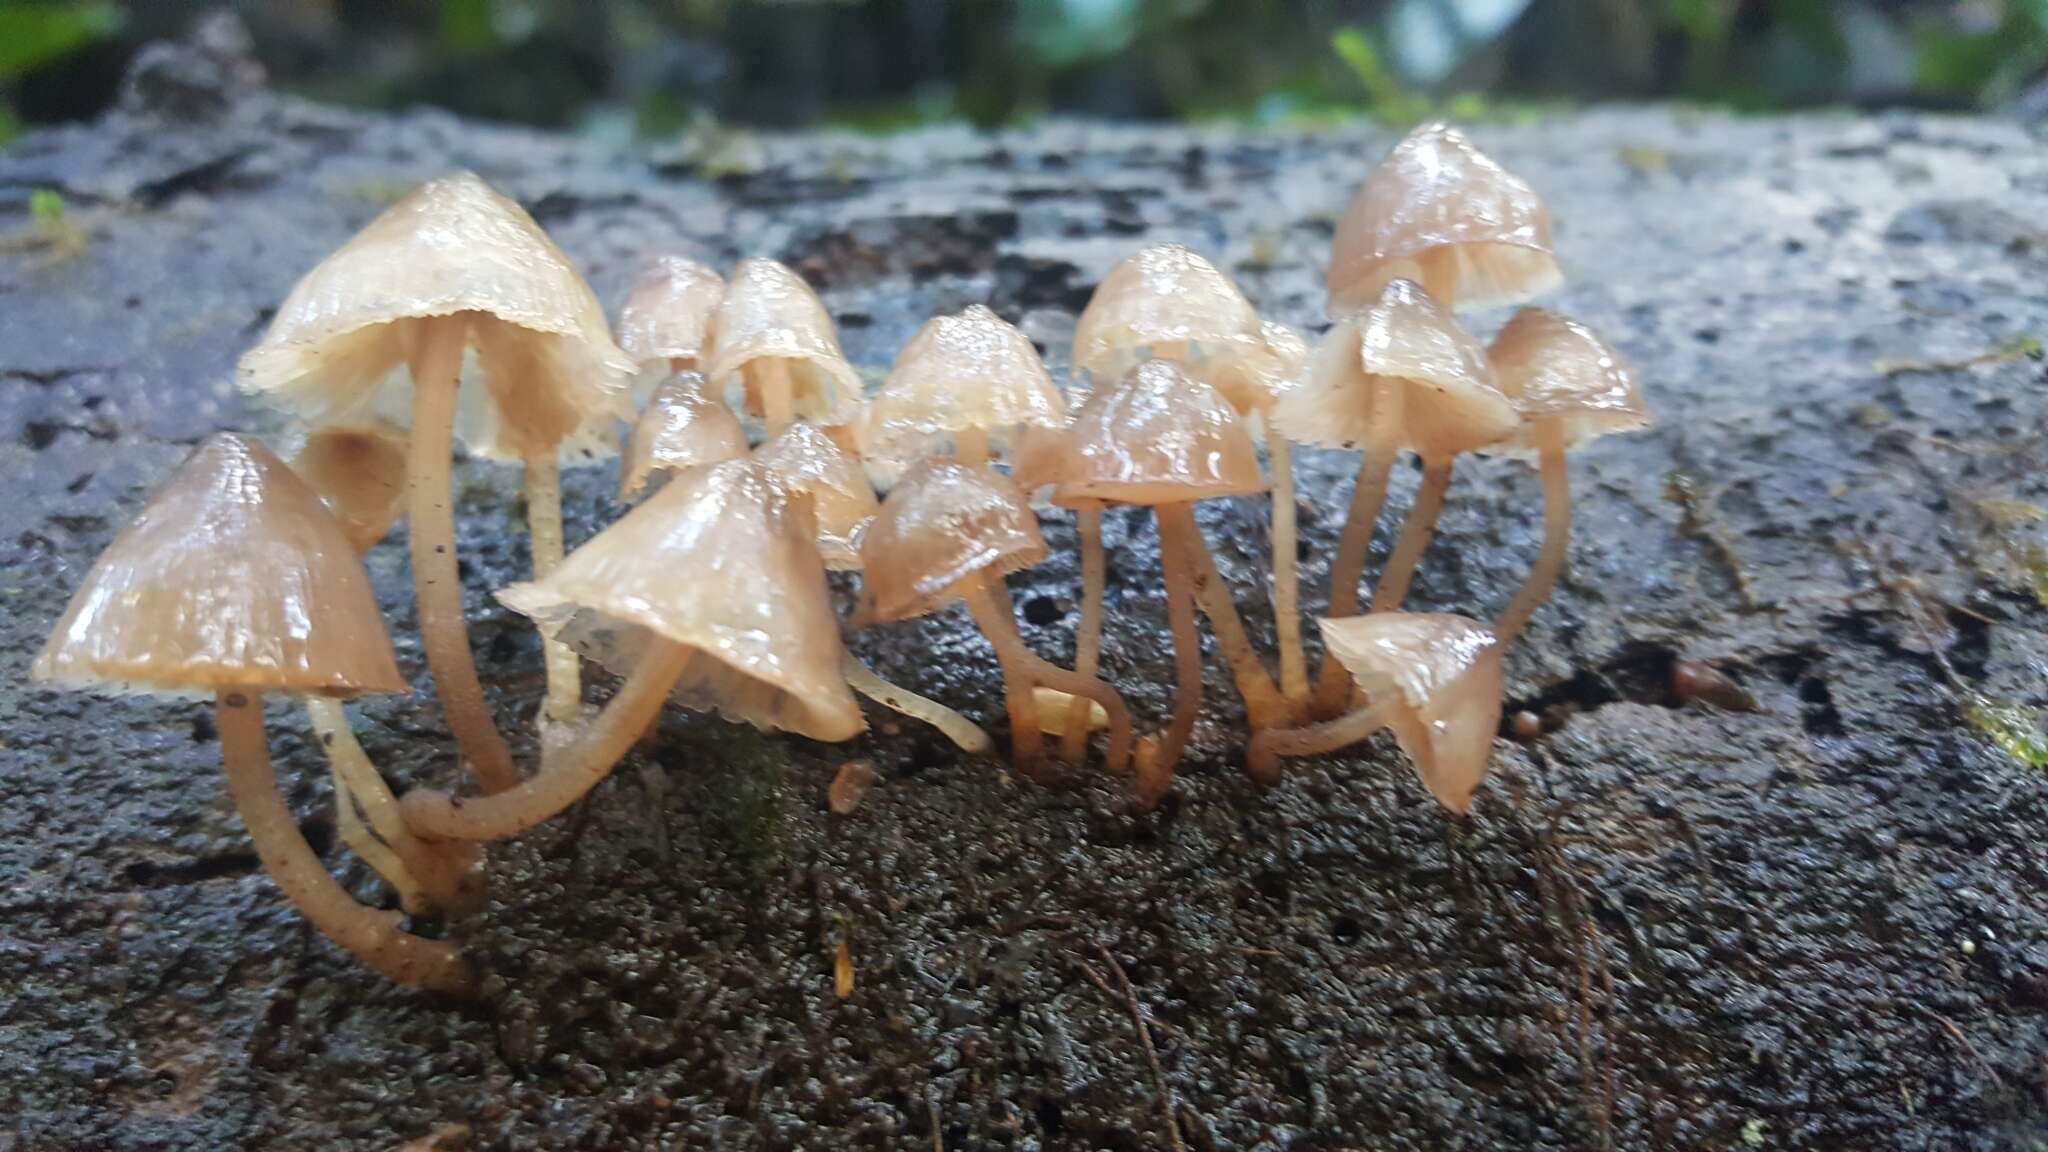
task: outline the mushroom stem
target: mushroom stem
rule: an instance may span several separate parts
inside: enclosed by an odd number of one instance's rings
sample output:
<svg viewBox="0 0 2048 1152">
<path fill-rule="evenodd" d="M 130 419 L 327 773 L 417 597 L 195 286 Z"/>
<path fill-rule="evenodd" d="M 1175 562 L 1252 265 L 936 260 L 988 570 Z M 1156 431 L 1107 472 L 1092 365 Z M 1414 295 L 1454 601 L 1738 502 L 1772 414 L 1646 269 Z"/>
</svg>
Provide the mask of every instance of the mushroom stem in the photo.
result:
<svg viewBox="0 0 2048 1152">
<path fill-rule="evenodd" d="M 343 775 L 331 769 L 330 774 L 335 804 L 337 829 L 344 845 L 364 861 L 398 893 L 401 908 L 409 915 L 425 915 L 433 906 L 396 852 L 375 835 L 365 821 Z"/>
<path fill-rule="evenodd" d="M 1362 741 L 1389 723 L 1388 706 L 1383 704 L 1358 709 L 1322 723 L 1291 729 L 1271 729 L 1254 734 L 1247 751 L 1247 773 L 1260 784 L 1270 786 L 1278 783 L 1281 776 L 1280 757 L 1302 757 L 1326 752 Z"/>
<path fill-rule="evenodd" d="M 1299 602 L 1297 513 L 1290 442 L 1269 427 L 1267 431 L 1272 486 L 1271 546 L 1274 585 L 1272 594 L 1279 659 L 1280 689 L 1287 702 L 1298 709 L 1305 708 L 1309 696 Z"/>
<path fill-rule="evenodd" d="M 993 742 L 988 733 L 961 714 L 937 702 L 883 679 L 851 652 L 842 655 L 841 671 L 850 688 L 899 713 L 925 723 L 937 729 L 963 751 L 973 755 L 982 755 L 992 751 Z"/>
<path fill-rule="evenodd" d="M 1102 633 L 1106 567 L 1101 531 L 1103 504 L 1089 499 L 1076 505 L 1077 527 L 1081 548 L 1082 614 L 1077 631 L 1074 672 L 1091 680 L 1096 678 Z M 1070 709 L 1060 747 L 1060 756 L 1065 762 L 1074 763 L 1084 759 L 1089 733 L 1088 709 Z"/>
<path fill-rule="evenodd" d="M 1451 480 L 1453 456 L 1425 459 L 1423 476 L 1415 499 L 1394 549 L 1387 562 L 1371 603 L 1370 612 L 1399 611 L 1421 559 L 1433 537 Z"/>
<path fill-rule="evenodd" d="M 357 740 L 340 701 L 311 694 L 304 699 L 309 719 L 332 770 L 337 789 L 337 804 L 346 816 L 359 806 L 380 846 L 393 855 L 401 875 L 385 870 L 366 848 L 344 834 L 344 841 L 396 888 L 408 912 L 433 911 L 462 916 L 480 910 L 485 899 L 482 849 L 472 845 L 436 844 L 421 840 L 406 823 L 394 795 Z"/>
<path fill-rule="evenodd" d="M 558 450 L 551 448 L 528 453 L 523 461 L 533 578 L 544 579 L 561 563 L 565 555 Z M 570 727 L 582 719 L 581 667 L 579 657 L 568 646 L 543 636 L 543 648 L 546 677 L 546 692 L 541 713 L 543 735 Z"/>
<path fill-rule="evenodd" d="M 1543 548 L 1526 582 L 1501 615 L 1494 629 L 1503 650 L 1514 644 L 1538 608 L 1547 601 L 1567 561 L 1571 517 L 1569 479 L 1561 426 L 1556 419 L 1547 419 L 1535 431 L 1544 496 L 1545 534 Z"/>
<path fill-rule="evenodd" d="M 477 775 L 486 794 L 506 790 L 520 782 L 511 755 L 486 706 L 469 645 L 455 545 L 451 463 L 461 361 L 467 335 L 467 314 L 421 319 L 408 364 L 413 382 L 412 437 L 408 460 L 408 507 L 410 547 L 422 641 L 438 696 L 461 753 Z"/>
<path fill-rule="evenodd" d="M 263 865 L 289 900 L 324 935 L 386 977 L 404 985 L 457 995 L 473 994 L 477 975 L 450 943 L 428 940 L 400 930 L 398 914 L 370 908 L 355 901 L 331 876 L 305 839 L 278 789 L 268 752 L 260 696 L 230 689 L 216 695 L 216 723 L 222 747 L 224 770 L 231 794 Z"/>
<path fill-rule="evenodd" d="M 1070 711 L 1079 711 L 1085 718 L 1094 710 L 1087 702 L 1099 705 L 1108 718 L 1109 735 L 1104 769 L 1115 775 L 1127 771 L 1133 742 L 1132 724 L 1128 708 L 1113 687 L 1098 678 L 1062 668 L 1027 651 L 1024 660 L 1034 680 L 1067 696 Z"/>
<path fill-rule="evenodd" d="M 1292 723 L 1292 708 L 1279 693 L 1247 635 L 1228 588 L 1218 573 L 1189 503 L 1162 504 L 1156 508 L 1163 555 L 1169 551 L 1184 556 L 1191 569 L 1194 596 L 1203 613 L 1208 616 L 1220 650 L 1233 675 L 1246 708 L 1251 726 L 1256 730 Z"/>
<path fill-rule="evenodd" d="M 998 598 L 986 580 L 977 579 L 964 582 L 962 596 L 975 622 L 995 650 L 1004 682 L 1006 705 L 1012 729 L 1012 759 L 1019 772 L 1041 782 L 1049 781 L 1044 766 L 1038 713 L 1029 675 L 1029 654 L 1017 630 L 1007 595 Z"/>
<path fill-rule="evenodd" d="M 762 408 L 764 429 L 768 439 L 778 436 L 795 422 L 794 401 L 794 387 L 787 364 L 782 358 L 770 356 L 758 360 L 748 367 L 756 369 L 758 377 L 758 390 Z"/>
<path fill-rule="evenodd" d="M 979 427 L 967 427 L 953 431 L 953 456 L 956 462 L 964 466 L 974 468 L 986 468 L 991 460 L 987 430 Z"/>
<path fill-rule="evenodd" d="M 1395 431 L 1399 422 L 1402 393 L 1399 387 L 1380 387 L 1376 393 L 1371 426 L 1363 452 L 1350 510 L 1331 569 L 1328 617 L 1341 618 L 1357 614 L 1360 581 L 1380 512 L 1383 508 L 1396 447 Z M 1352 688 L 1351 676 L 1340 663 L 1326 654 L 1312 701 L 1312 713 L 1329 718 L 1344 709 Z"/>
<path fill-rule="evenodd" d="M 1176 769 L 1199 712 L 1203 691 L 1200 648 L 1196 629 L 1193 581 L 1186 550 L 1168 547 L 1162 535 L 1161 558 L 1174 651 L 1177 683 L 1174 712 L 1168 726 L 1157 742 L 1147 741 L 1139 750 L 1136 757 L 1137 801 L 1140 808 L 1150 810 L 1170 791 Z"/>
<path fill-rule="evenodd" d="M 546 769 L 509 792 L 457 802 L 447 791 L 415 790 L 400 801 L 407 823 L 420 835 L 431 839 L 480 841 L 510 838 L 547 821 L 580 799 L 605 778 L 647 728 L 650 718 L 658 714 L 692 657 L 693 649 L 667 640 L 650 638 L 649 647 L 617 693 Z"/>
</svg>

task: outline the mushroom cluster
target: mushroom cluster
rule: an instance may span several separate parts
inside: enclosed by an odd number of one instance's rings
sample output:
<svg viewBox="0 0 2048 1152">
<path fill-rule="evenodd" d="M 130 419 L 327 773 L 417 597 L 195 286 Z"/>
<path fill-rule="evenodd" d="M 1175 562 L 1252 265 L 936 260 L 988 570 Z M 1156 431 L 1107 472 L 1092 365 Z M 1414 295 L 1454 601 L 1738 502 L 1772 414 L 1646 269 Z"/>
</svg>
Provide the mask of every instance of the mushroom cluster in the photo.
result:
<svg viewBox="0 0 2048 1152">
<path fill-rule="evenodd" d="M 776 260 L 745 259 L 727 276 L 676 255 L 656 257 L 632 286 L 613 330 L 578 271 L 522 208 L 467 172 L 429 182 L 391 207 L 298 283 L 239 368 L 240 384 L 296 416 L 290 464 L 248 437 L 223 433 L 204 442 L 97 561 L 34 666 L 34 677 L 62 685 L 212 696 L 230 791 L 266 868 L 312 924 L 392 980 L 449 993 L 470 991 L 476 975 L 452 946 L 405 930 L 400 912 L 361 905 L 327 873 L 283 803 L 265 746 L 262 694 L 299 697 L 329 761 L 341 839 L 391 885 L 404 914 L 458 916 L 482 903 L 482 843 L 516 835 L 559 814 L 605 778 L 672 706 L 825 742 L 855 739 L 867 725 L 855 693 L 932 726 L 970 755 L 995 743 L 970 717 L 887 681 L 845 649 L 843 634 L 964 606 L 994 653 L 1016 770 L 1050 783 L 1084 760 L 1100 732 L 1106 772 L 1129 775 L 1140 809 L 1164 798 L 1201 711 L 1203 617 L 1245 707 L 1249 776 L 1275 784 L 1283 758 L 1324 753 L 1388 729 L 1443 807 L 1462 814 L 1483 779 L 1502 708 L 1503 656 L 1553 589 L 1566 560 L 1571 506 L 1564 453 L 1585 439 L 1649 422 L 1634 377 L 1609 344 L 1564 315 L 1525 307 L 1485 347 L 1459 323 L 1457 306 L 1516 303 L 1561 283 L 1547 211 L 1535 193 L 1449 126 L 1429 124 L 1405 137 L 1369 176 L 1337 228 L 1328 279 L 1331 326 L 1316 347 L 1259 313 L 1224 272 L 1185 246 L 1154 244 L 1110 270 L 1079 319 L 1064 392 L 1026 335 L 980 304 L 926 323 L 870 396 L 811 286 Z M 532 577 L 497 594 L 543 636 L 548 689 L 536 720 L 539 763 L 522 772 L 484 697 L 469 645 L 457 560 L 451 457 L 456 445 L 524 466 Z M 1533 455 L 1545 495 L 1545 542 L 1526 584 L 1491 626 L 1463 616 L 1401 611 L 1463 453 Z M 406 689 L 358 558 L 406 518 L 419 628 L 436 695 L 478 794 L 452 787 L 395 795 L 352 734 L 344 699 Z M 1148 736 L 1100 669 L 1107 578 L 1101 518 L 1111 505 L 1151 510 L 1176 672 L 1174 705 Z M 1310 677 L 1300 605 L 1292 453 L 1297 444 L 1360 452 L 1358 479 L 1330 571 L 1320 676 Z M 1034 653 L 1018 627 L 1005 578 L 1048 557 L 1039 508 L 1072 509 L 1081 549 L 1081 610 L 1070 667 Z M 1195 506 L 1271 494 L 1272 669 L 1213 560 Z M 616 452 L 627 423 L 617 491 L 627 513 L 573 551 L 564 548 L 559 468 Z M 1418 456 L 1421 487 L 1362 615 L 1361 583 L 1395 459 Z M 585 706 L 584 660 L 620 678 L 601 710 Z M 839 618 L 826 573 L 860 581 L 855 610 Z"/>
</svg>

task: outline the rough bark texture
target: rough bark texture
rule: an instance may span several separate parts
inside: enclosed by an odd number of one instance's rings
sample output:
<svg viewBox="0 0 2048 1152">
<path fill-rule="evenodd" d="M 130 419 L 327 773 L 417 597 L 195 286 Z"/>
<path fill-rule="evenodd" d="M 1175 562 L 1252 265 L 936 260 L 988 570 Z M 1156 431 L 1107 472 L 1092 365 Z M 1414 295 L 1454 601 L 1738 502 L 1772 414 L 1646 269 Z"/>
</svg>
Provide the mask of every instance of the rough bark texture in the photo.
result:
<svg viewBox="0 0 2048 1152">
<path fill-rule="evenodd" d="M 1235 695 L 1211 655 L 1209 704 L 1173 800 L 1146 818 L 1128 813 L 1125 781 L 1030 787 L 891 716 L 847 748 L 762 737 L 681 713 L 571 820 L 493 851 L 494 904 L 446 928 L 492 976 L 483 1002 L 457 1007 L 394 990 L 311 934 L 261 872 L 224 793 L 205 705 L 32 692 L 24 668 L 93 556 L 201 434 L 280 425 L 231 391 L 231 366 L 293 280 L 410 182 L 466 165 L 524 201 L 615 302 L 644 254 L 673 246 L 720 264 L 761 252 L 789 259 L 821 288 L 856 362 L 877 369 L 931 312 L 986 300 L 1064 362 L 1073 316 L 1108 265 L 1147 239 L 1183 239 L 1219 259 L 1271 317 L 1317 330 L 1331 219 L 1390 135 L 1364 126 L 1306 135 L 1060 124 L 1011 133 L 727 140 L 649 157 L 422 113 L 381 120 L 214 89 L 203 65 L 172 59 L 106 122 L 28 137 L 1 155 L 0 422 L 0 1148 L 385 1148 L 456 1122 L 487 1147 L 1167 1149 L 1161 1080 L 1186 1148 L 2033 1148 L 2048 1114 L 2048 866 L 2040 840 L 2048 782 L 1970 728 L 1967 695 L 2039 705 L 2048 653 L 2017 512 L 1985 498 L 2045 503 L 2042 365 L 2031 357 L 1886 375 L 1878 358 L 1962 359 L 2047 326 L 2048 152 L 2017 126 L 1931 117 L 1750 119 L 1603 110 L 1475 135 L 1550 197 L 1570 286 L 1553 302 L 1607 332 L 1641 369 L 1659 426 L 1579 452 L 1573 568 L 1512 662 L 1512 693 L 1561 724 L 1529 744 L 1503 742 L 1469 824 L 1448 822 L 1388 745 L 1298 765 L 1268 794 L 1243 780 Z M 1525 464 L 1489 460 L 1462 468 L 1410 606 L 1493 614 L 1514 592 L 1541 538 L 1537 482 Z M 516 468 L 464 464 L 462 547 L 482 671 L 505 729 L 524 731 L 543 690 L 536 636 L 488 596 L 525 567 Z M 1105 670 L 1155 728 L 1172 688 L 1150 517 L 1113 513 Z M 859 650 L 885 677 L 1003 725 L 993 655 L 958 611 L 862 637 Z M 453 782 L 451 745 L 428 692 L 357 708 L 366 747 L 399 786 Z M 359 892 L 389 900 L 332 842 L 328 787 L 296 710 L 271 710 L 279 769 L 308 833 Z M 1029 642 L 1065 659 L 1076 612 L 1071 520 L 1048 515 L 1056 559 L 1010 580 Z M 1252 499 L 1204 507 L 1203 524 L 1262 644 L 1265 507 Z M 1305 606 L 1314 609 L 1354 465 L 1340 454 L 1301 454 Z M 369 557 L 408 670 L 422 676 L 401 532 Z M 1713 661 L 1757 699 L 1753 713 L 1677 701 L 1667 685 L 1678 657 Z M 617 513 L 607 465 L 567 474 L 571 545 Z M 26 241 L 30 189 L 61 190 L 83 249 Z M 872 758 L 882 780 L 852 817 L 828 816 L 824 793 L 838 763 Z M 1156 1082 L 1101 944 L 1155 1025 Z M 855 969 L 851 997 L 834 996 L 839 941 Z"/>
</svg>

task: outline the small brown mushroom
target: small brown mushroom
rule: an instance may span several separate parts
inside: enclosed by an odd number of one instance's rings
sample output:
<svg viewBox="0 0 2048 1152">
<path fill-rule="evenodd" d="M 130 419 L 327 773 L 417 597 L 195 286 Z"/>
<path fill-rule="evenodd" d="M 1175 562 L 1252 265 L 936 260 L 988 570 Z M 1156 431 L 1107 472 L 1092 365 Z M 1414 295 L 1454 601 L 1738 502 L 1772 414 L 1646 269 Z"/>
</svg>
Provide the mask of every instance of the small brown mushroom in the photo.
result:
<svg viewBox="0 0 2048 1152">
<path fill-rule="evenodd" d="M 746 412 L 762 419 L 768 436 L 778 435 L 798 419 L 824 426 L 846 425 L 856 416 L 863 392 L 860 376 L 843 355 L 829 314 L 811 287 L 791 269 L 771 259 L 751 258 L 736 266 L 714 319 L 707 377 L 720 387 L 737 373 L 744 383 Z"/>
<path fill-rule="evenodd" d="M 405 500 L 408 439 L 404 429 L 391 422 L 375 418 L 359 423 L 321 425 L 305 429 L 290 464 L 295 472 L 321 496 L 359 552 L 366 552 L 385 537 L 401 515 Z"/>
<path fill-rule="evenodd" d="M 995 651 L 1003 673 L 1015 763 L 1020 771 L 1035 778 L 1043 776 L 1040 721 L 1032 689 L 1039 683 L 1098 703 L 1110 716 L 1109 766 L 1117 772 L 1128 758 L 1131 740 L 1130 716 L 1119 695 L 1106 683 L 1054 666 L 1029 651 L 1018 632 L 1003 575 L 1038 563 L 1047 553 L 1035 519 L 1015 483 L 996 473 L 929 457 L 915 465 L 895 485 L 863 537 L 861 549 L 878 621 L 896 621 L 928 614 L 962 600 Z"/>
<path fill-rule="evenodd" d="M 709 345 L 712 320 L 726 290 L 725 282 L 715 270 L 678 255 L 666 254 L 653 257 L 631 287 L 618 316 L 617 336 L 620 347 L 643 366 L 663 361 L 672 372 L 698 372 Z"/>
<path fill-rule="evenodd" d="M 1571 447 L 1606 434 L 1645 428 L 1652 422 L 1633 372 L 1615 350 L 1587 327 L 1556 313 L 1533 307 L 1520 310 L 1496 336 L 1488 353 L 1503 390 L 1521 412 L 1521 425 L 1497 452 L 1537 455 L 1544 491 L 1545 537 L 1542 551 L 1528 579 L 1494 625 L 1503 647 L 1512 647 L 1536 610 L 1547 600 L 1566 563 L 1570 532 L 1570 494 L 1566 453 Z"/>
<path fill-rule="evenodd" d="M 709 395 L 706 378 L 691 371 L 673 376 L 656 390 L 632 426 L 620 464 L 619 501 L 626 504 L 637 501 L 650 483 L 694 469 L 747 457 L 749 450 L 745 432 L 729 407 Z"/>
<path fill-rule="evenodd" d="M 1374 305 L 1386 284 L 1395 279 L 1415 280 L 1448 306 L 1512 304 L 1561 285 L 1563 277 L 1552 252 L 1551 221 L 1546 207 L 1530 187 L 1478 150 L 1460 131 L 1440 122 L 1413 129 L 1371 172 L 1337 224 L 1327 279 L 1330 315 L 1337 318 Z"/>
<path fill-rule="evenodd" d="M 1485 625 L 1457 615 L 1388 612 L 1353 618 L 1319 620 L 1328 648 L 1356 680 L 1369 703 L 1336 719 L 1300 729 L 1261 732 L 1254 737 L 1248 753 L 1248 773 L 1268 786 L 1280 780 L 1279 758 L 1314 755 L 1362 741 L 1381 728 L 1390 728 L 1427 787 L 1444 807 L 1462 816 L 1485 775 L 1503 709 L 1502 646 Z"/>
<path fill-rule="evenodd" d="M 366 573 L 347 537 L 313 492 L 278 458 L 253 440 L 225 433 L 204 441 L 99 558 L 30 670 L 35 680 L 91 690 L 212 695 L 228 786 L 260 858 L 285 895 L 323 934 L 395 982 L 463 995 L 474 990 L 475 974 L 452 945 L 404 933 L 396 915 L 360 905 L 327 872 L 280 793 L 266 746 L 262 702 L 264 692 L 284 692 L 311 700 L 405 691 Z"/>
<path fill-rule="evenodd" d="M 933 317 L 901 351 L 881 389 L 867 402 L 858 434 L 867 457 L 898 471 L 929 452 L 935 444 L 949 440 L 954 459 L 973 468 L 988 465 L 994 448 L 1006 447 L 1019 427 L 1056 427 L 1065 421 L 1065 404 L 1031 341 L 990 309 L 974 304 L 957 315 Z"/>
<path fill-rule="evenodd" d="M 680 476 L 576 551 L 551 577 L 501 590 L 500 601 L 535 620 L 545 633 L 626 676 L 617 694 L 541 772 L 511 791 L 457 802 L 444 791 L 413 791 L 401 800 L 408 821 L 422 837 L 490 841 L 514 836 L 560 813 L 606 777 L 672 695 L 681 704 L 766 728 L 792 731 L 823 741 L 849 740 L 866 726 L 839 670 L 841 649 L 806 506 L 751 461 L 731 461 Z"/>
</svg>

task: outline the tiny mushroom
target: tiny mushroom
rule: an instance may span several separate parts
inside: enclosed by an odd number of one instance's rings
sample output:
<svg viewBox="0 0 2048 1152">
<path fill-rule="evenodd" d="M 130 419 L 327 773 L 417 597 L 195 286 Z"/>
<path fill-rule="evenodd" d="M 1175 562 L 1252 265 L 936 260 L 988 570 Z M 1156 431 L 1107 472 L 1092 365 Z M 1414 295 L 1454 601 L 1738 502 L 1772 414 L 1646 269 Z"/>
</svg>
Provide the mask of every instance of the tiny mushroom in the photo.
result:
<svg viewBox="0 0 2048 1152">
<path fill-rule="evenodd" d="M 617 321 L 617 339 L 622 350 L 643 366 L 664 362 L 673 373 L 699 371 L 709 345 L 712 320 L 725 292 L 726 284 L 715 270 L 675 254 L 654 256 L 630 288 Z"/>
<path fill-rule="evenodd" d="M 652 395 L 631 428 L 621 461 L 618 498 L 623 504 L 637 501 L 651 484 L 694 469 L 748 456 L 746 433 L 729 407 L 708 393 L 706 378 L 693 372 L 682 372 L 665 381 Z"/>
<path fill-rule="evenodd" d="M 319 424 L 302 430 L 290 467 L 319 494 L 359 552 L 365 552 L 383 539 L 401 516 L 405 500 L 408 441 L 404 428 L 375 417 L 356 423 Z"/>
<path fill-rule="evenodd" d="M 1099 704 L 1110 716 L 1110 739 L 1107 762 L 1111 771 L 1121 771 L 1129 756 L 1131 737 L 1130 715 L 1119 695 L 1103 681 L 1054 666 L 1029 651 L 1018 631 L 1003 575 L 1039 563 L 1047 551 L 1030 508 L 1015 483 L 997 473 L 929 457 L 913 466 L 896 484 L 862 538 L 862 554 L 878 621 L 898 621 L 928 614 L 962 600 L 995 650 L 1002 670 L 1013 745 L 1013 759 L 1020 771 L 1035 778 L 1042 774 L 1041 728 L 1033 688 L 1041 684 Z"/>
<path fill-rule="evenodd" d="M 279 790 L 267 749 L 262 698 L 267 691 L 326 701 L 405 690 L 365 571 L 351 543 L 317 496 L 278 458 L 252 439 L 222 433 L 203 442 L 96 562 L 30 670 L 33 679 L 79 688 L 212 697 L 228 787 L 263 865 L 284 893 L 322 933 L 384 975 L 400 983 L 450 993 L 471 993 L 476 976 L 452 945 L 403 932 L 396 915 L 359 904 L 327 872 Z M 436 861 L 418 855 L 403 866 L 433 869 Z"/>
<path fill-rule="evenodd" d="M 991 442 L 1007 448 L 1019 427 L 1056 427 L 1064 421 L 1065 404 L 1031 340 L 988 308 L 974 304 L 957 315 L 933 317 L 900 352 L 881 389 L 867 402 L 859 437 L 867 456 L 898 470 L 908 466 L 938 442 L 950 440 L 953 458 L 971 467 L 985 466 L 991 458 Z"/>
<path fill-rule="evenodd" d="M 435 839 L 492 840 L 514 836 L 560 813 L 606 777 L 672 696 L 686 707 L 825 741 L 848 740 L 865 728 L 859 709 L 840 674 L 841 648 L 806 505 L 751 461 L 730 461 L 680 476 L 578 549 L 549 577 L 503 589 L 498 598 L 535 621 L 545 633 L 626 676 L 615 696 L 540 773 L 508 792 L 461 800 L 439 791 L 411 791 L 401 801 L 407 820 L 420 835 Z"/>
<path fill-rule="evenodd" d="M 1281 775 L 1278 758 L 1315 755 L 1362 741 L 1381 728 L 1390 728 L 1427 787 L 1444 807 L 1462 816 L 1485 775 L 1503 709 L 1502 645 L 1485 625 L 1458 615 L 1388 612 L 1353 618 L 1320 620 L 1327 647 L 1354 677 L 1369 703 L 1332 721 L 1292 730 L 1271 730 L 1255 735 L 1248 753 L 1248 773 L 1264 784 L 1275 784 Z"/>
<path fill-rule="evenodd" d="M 1370 173 L 1338 223 L 1327 278 L 1330 314 L 1336 318 L 1373 305 L 1389 280 L 1413 279 L 1449 306 L 1512 304 L 1555 288 L 1564 279 L 1553 254 L 1550 213 L 1531 187 L 1478 150 L 1460 131 L 1440 122 L 1414 128 Z"/>
<path fill-rule="evenodd" d="M 847 425 L 857 415 L 864 388 L 859 375 L 841 351 L 829 313 L 810 286 L 791 269 L 773 260 L 752 257 L 736 267 L 714 318 L 707 376 L 719 387 L 736 374 L 743 380 L 745 411 L 762 419 L 768 436 L 775 436 L 799 419 L 825 426 Z"/>
<path fill-rule="evenodd" d="M 1525 584 L 1494 625 L 1503 646 L 1513 646 L 1534 613 L 1548 598 L 1566 563 L 1571 519 L 1569 481 L 1566 453 L 1571 447 L 1606 434 L 1646 428 L 1652 421 L 1631 368 L 1610 345 L 1584 325 L 1552 311 L 1525 307 L 1496 336 L 1488 352 L 1502 389 L 1521 412 L 1521 426 L 1499 451 L 1537 455 L 1544 492 L 1545 537 L 1542 551 Z"/>
</svg>

